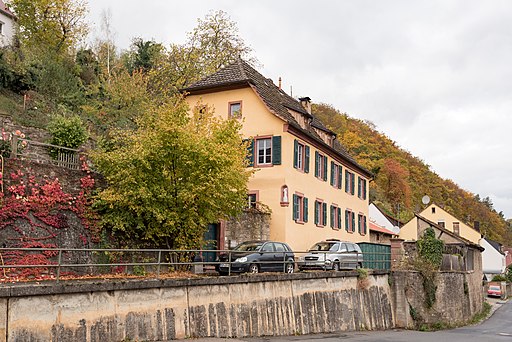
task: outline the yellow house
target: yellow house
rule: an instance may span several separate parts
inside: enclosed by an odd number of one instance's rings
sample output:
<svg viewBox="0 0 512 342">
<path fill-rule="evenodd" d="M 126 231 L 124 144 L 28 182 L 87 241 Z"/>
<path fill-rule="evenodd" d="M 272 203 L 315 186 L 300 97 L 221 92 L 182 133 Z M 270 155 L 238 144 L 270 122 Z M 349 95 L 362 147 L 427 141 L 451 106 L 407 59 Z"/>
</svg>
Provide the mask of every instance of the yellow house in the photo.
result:
<svg viewBox="0 0 512 342">
<path fill-rule="evenodd" d="M 216 114 L 224 118 L 235 117 L 243 122 L 242 135 L 250 141 L 249 164 L 255 171 L 248 184 L 248 205 L 254 207 L 259 202 L 271 208 L 270 239 L 286 242 L 296 251 L 305 250 L 318 241 L 331 238 L 356 242 L 369 240 L 368 227 L 368 190 L 371 173 L 359 165 L 344 149 L 336 139 L 336 135 L 322 124 L 311 112 L 311 102 L 307 97 L 296 100 L 241 59 L 183 90 L 191 107 L 208 104 L 214 108 Z M 227 246 L 221 224 L 221 231 L 218 235 L 220 249 Z"/>
<path fill-rule="evenodd" d="M 479 244 L 481 237 L 481 233 L 450 214 L 435 204 L 431 204 L 418 215 L 457 235 L 475 244 Z M 417 215 L 412 220 L 407 223 L 401 228 L 399 236 L 402 239 L 410 241 L 418 239 L 418 228 Z"/>
</svg>

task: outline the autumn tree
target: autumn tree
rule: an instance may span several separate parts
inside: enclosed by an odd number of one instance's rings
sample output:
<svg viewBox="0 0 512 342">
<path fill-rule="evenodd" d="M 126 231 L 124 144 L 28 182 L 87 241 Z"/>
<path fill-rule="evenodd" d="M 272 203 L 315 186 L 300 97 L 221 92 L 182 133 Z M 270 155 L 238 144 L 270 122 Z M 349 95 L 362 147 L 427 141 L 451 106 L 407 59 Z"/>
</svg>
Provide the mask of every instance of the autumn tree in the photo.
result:
<svg viewBox="0 0 512 342">
<path fill-rule="evenodd" d="M 409 173 L 400 163 L 393 159 L 388 158 L 384 160 L 383 166 L 379 174 L 387 199 L 396 211 L 399 204 L 405 205 L 406 207 L 410 206 L 411 192 L 408 180 Z"/>
<path fill-rule="evenodd" d="M 19 38 L 22 44 L 31 49 L 40 50 L 48 50 L 58 54 L 65 51 L 74 46 L 86 35 L 88 29 L 85 20 L 87 12 L 86 2 L 83 0 L 11 0 L 10 5 L 14 11 L 18 19 L 19 31 Z"/>
<path fill-rule="evenodd" d="M 198 19 L 198 24 L 187 36 L 187 41 L 183 44 L 172 44 L 166 54 L 152 74 L 152 82 L 156 90 L 166 89 L 168 85 L 173 85 L 175 89 L 179 89 L 217 71 L 222 67 L 230 64 L 240 57 L 252 64 L 258 63 L 252 55 L 252 50 L 239 35 L 238 28 L 235 22 L 224 11 L 210 12 L 204 19 Z"/>
<path fill-rule="evenodd" d="M 103 224 L 118 233 L 123 233 L 133 241 L 169 248 L 200 248 L 207 224 L 237 215 L 243 208 L 246 198 L 246 186 L 249 175 L 245 168 L 246 147 L 241 142 L 240 123 L 235 120 L 223 121 L 203 106 L 190 115 L 188 105 L 179 97 L 173 101 L 147 111 L 138 121 L 138 129 L 134 131 L 121 131 L 114 135 L 114 143 L 109 150 L 96 152 L 93 157 L 98 168 L 105 177 L 108 187 L 100 193 L 98 205 L 103 211 Z"/>
</svg>

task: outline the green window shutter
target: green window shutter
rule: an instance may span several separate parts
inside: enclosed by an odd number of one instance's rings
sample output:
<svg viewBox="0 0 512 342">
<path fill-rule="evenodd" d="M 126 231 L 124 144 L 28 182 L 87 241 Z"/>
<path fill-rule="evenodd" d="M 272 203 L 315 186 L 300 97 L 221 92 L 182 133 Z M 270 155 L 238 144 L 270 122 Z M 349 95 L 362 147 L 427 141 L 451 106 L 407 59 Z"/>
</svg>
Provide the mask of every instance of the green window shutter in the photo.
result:
<svg viewBox="0 0 512 342">
<path fill-rule="evenodd" d="M 359 234 L 362 234 L 362 219 L 361 215 L 358 215 L 358 230 Z"/>
<path fill-rule="evenodd" d="M 315 151 L 315 177 L 319 177 L 319 167 L 318 169 L 319 163 L 319 155 L 317 151 Z"/>
<path fill-rule="evenodd" d="M 308 198 L 305 198 L 304 196 L 303 201 L 303 218 L 304 222 L 308 222 Z"/>
<path fill-rule="evenodd" d="M 361 179 L 362 178 L 358 177 L 358 197 L 362 197 L 362 184 Z"/>
<path fill-rule="evenodd" d="M 342 217 L 341 208 L 337 208 L 338 215 L 337 218 L 337 228 L 341 229 L 342 227 Z"/>
<path fill-rule="evenodd" d="M 294 151 L 293 166 L 294 168 L 298 168 L 298 142 L 295 138 L 294 143 Z"/>
<path fill-rule="evenodd" d="M 298 199 L 296 194 L 293 194 L 292 199 L 293 197 L 292 213 L 293 211 L 292 216 L 293 220 L 297 220 L 298 218 L 299 209 L 298 206 Z"/>
<path fill-rule="evenodd" d="M 333 228 L 334 228 L 335 214 L 336 207 L 335 209 L 335 207 L 331 205 L 330 208 L 330 227 Z"/>
<path fill-rule="evenodd" d="M 322 214 L 323 218 L 322 223 L 323 225 L 327 225 L 327 205 L 326 203 L 322 203 Z"/>
<path fill-rule="evenodd" d="M 275 165 L 281 165 L 281 136 L 273 136 L 272 139 L 272 164 Z"/>
<path fill-rule="evenodd" d="M 330 182 L 331 186 L 334 185 L 335 169 L 335 165 L 333 161 L 331 161 L 331 165 Z"/>
<path fill-rule="evenodd" d="M 355 215 L 353 212 L 351 215 L 352 220 L 350 221 L 352 221 L 351 224 L 351 231 L 354 232 L 355 230 Z"/>
<path fill-rule="evenodd" d="M 364 216 L 363 219 L 363 227 L 364 235 L 368 234 L 367 233 L 367 223 L 366 216 Z"/>
<path fill-rule="evenodd" d="M 250 167 L 254 166 L 254 139 L 243 139 L 244 143 L 248 141 L 249 141 L 249 144 L 247 146 L 247 156 L 246 154 L 247 165 Z"/>
<path fill-rule="evenodd" d="M 345 210 L 345 228 L 348 233 L 349 230 L 349 214 L 348 210 Z"/>
<path fill-rule="evenodd" d="M 314 216 L 314 223 L 317 224 L 319 223 L 319 202 L 317 201 L 315 201 L 315 206 L 314 204 L 315 209 Z"/>
<path fill-rule="evenodd" d="M 348 194 L 350 191 L 350 185 L 349 174 L 348 170 L 345 170 L 345 190 Z"/>
<path fill-rule="evenodd" d="M 324 162 L 323 179 L 325 181 L 327 181 L 328 167 L 327 169 L 328 163 L 327 156 L 324 156 L 323 160 Z"/>
<path fill-rule="evenodd" d="M 338 170 L 339 172 L 337 176 L 338 178 L 338 182 L 337 187 L 338 185 L 338 189 L 342 189 L 343 172 L 342 167 L 343 166 L 339 165 L 339 169 Z"/>
<path fill-rule="evenodd" d="M 306 145 L 305 148 L 304 168 L 304 172 L 307 173 L 309 173 L 310 155 L 310 147 Z"/>
<path fill-rule="evenodd" d="M 355 177 L 353 173 L 351 173 L 351 194 L 354 195 L 355 193 Z"/>
<path fill-rule="evenodd" d="M 366 180 L 363 180 L 363 199 L 366 200 L 367 198 L 367 184 Z"/>
</svg>

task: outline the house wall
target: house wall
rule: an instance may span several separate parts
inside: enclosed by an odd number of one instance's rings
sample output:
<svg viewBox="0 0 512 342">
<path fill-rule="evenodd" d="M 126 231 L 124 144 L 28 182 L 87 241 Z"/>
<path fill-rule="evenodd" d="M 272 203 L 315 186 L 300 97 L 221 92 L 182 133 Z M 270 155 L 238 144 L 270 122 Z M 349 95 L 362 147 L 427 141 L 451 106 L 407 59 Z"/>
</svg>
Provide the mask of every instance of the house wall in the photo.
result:
<svg viewBox="0 0 512 342">
<path fill-rule="evenodd" d="M 381 211 L 377 208 L 375 204 L 371 203 L 369 206 L 369 215 L 370 219 L 380 226 L 385 228 L 393 232 L 398 235 L 400 232 L 400 228 L 392 224 Z"/>
<path fill-rule="evenodd" d="M 2 31 L 0 34 L 0 46 L 4 47 L 10 45 L 15 32 L 15 23 L 10 16 L 8 16 L 0 11 L 0 23 L 1 21 L 3 25 L 2 27 Z"/>
<path fill-rule="evenodd" d="M 404 240 L 407 241 L 414 241 L 418 239 L 418 218 L 415 216 L 400 229 L 399 238 Z"/>
<path fill-rule="evenodd" d="M 458 221 L 459 225 L 459 235 L 468 240 L 476 244 L 478 244 L 481 238 L 481 233 L 472 228 L 450 214 L 435 204 L 432 204 L 429 206 L 420 213 L 420 215 L 429 220 L 436 223 L 443 221 L 445 222 L 445 228 L 450 231 L 454 233 L 453 223 Z M 432 208 L 435 208 L 435 213 L 432 212 Z"/>
<path fill-rule="evenodd" d="M 505 256 L 497 251 L 486 239 L 481 239 L 480 244 L 485 249 L 482 253 L 482 265 L 484 274 L 500 274 L 504 273 L 506 267 L 506 263 Z"/>
<path fill-rule="evenodd" d="M 187 100 L 192 108 L 199 103 L 213 106 L 216 114 L 223 118 L 228 118 L 228 106 L 230 102 L 242 101 L 242 118 L 243 126 L 241 130 L 243 137 L 281 136 L 281 165 L 275 165 L 267 167 L 253 168 L 255 172 L 251 177 L 248 184 L 248 190 L 258 193 L 258 201 L 266 205 L 271 209 L 270 238 L 275 240 L 287 242 L 295 251 L 305 251 L 315 243 L 323 239 L 334 238 L 356 242 L 370 240 L 369 234 L 361 235 L 357 232 L 357 215 L 361 213 L 366 216 L 368 221 L 368 204 L 369 180 L 365 178 L 367 182 L 367 199 L 363 200 L 357 197 L 357 177 L 361 175 L 351 169 L 356 178 L 356 187 L 355 196 L 345 193 L 345 186 L 340 190 L 330 185 L 330 163 L 333 156 L 328 157 L 328 180 L 324 181 L 317 179 L 314 174 L 315 162 L 315 151 L 319 151 L 315 146 L 287 132 L 285 122 L 269 111 L 261 99 L 249 86 L 242 89 L 238 89 L 199 95 L 188 96 Z M 305 145 L 310 146 L 310 155 L 309 174 L 296 170 L 293 166 L 295 138 Z M 292 196 L 296 193 L 302 193 L 308 200 L 308 213 L 309 219 L 307 223 L 298 223 L 293 220 L 293 207 Z M 323 227 L 317 227 L 314 222 L 314 202 L 318 199 L 323 200 L 327 205 L 328 212 L 327 219 L 327 225 Z M 330 213 L 329 208 L 331 204 L 337 204 L 342 210 L 343 229 L 337 230 L 330 228 Z M 344 228 L 344 212 L 347 208 L 353 211 L 356 216 L 356 232 L 348 233 Z M 281 203 L 281 189 L 285 184 L 288 188 L 288 204 Z M 342 164 L 344 171 L 348 167 Z"/>
</svg>

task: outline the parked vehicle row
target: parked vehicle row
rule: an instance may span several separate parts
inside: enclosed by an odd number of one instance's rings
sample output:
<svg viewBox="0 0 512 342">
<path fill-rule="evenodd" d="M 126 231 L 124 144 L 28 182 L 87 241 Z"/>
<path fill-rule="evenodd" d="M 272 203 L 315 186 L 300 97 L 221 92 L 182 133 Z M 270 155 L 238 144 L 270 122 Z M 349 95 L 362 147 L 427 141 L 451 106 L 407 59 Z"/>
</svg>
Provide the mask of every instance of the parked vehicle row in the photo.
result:
<svg viewBox="0 0 512 342">
<path fill-rule="evenodd" d="M 343 269 L 354 269 L 362 267 L 363 259 L 363 255 L 360 248 L 357 244 L 350 242 L 342 241 L 335 239 L 329 239 L 317 243 L 311 247 L 306 255 L 299 257 L 297 261 L 294 253 L 286 243 L 273 241 L 250 241 L 242 243 L 235 247 L 231 252 L 221 254 L 217 260 L 216 271 L 221 275 L 226 275 L 232 273 L 256 273 L 268 271 L 291 273 L 295 271 L 295 263 L 300 271 L 310 269 L 333 270 L 337 271 Z"/>
</svg>

